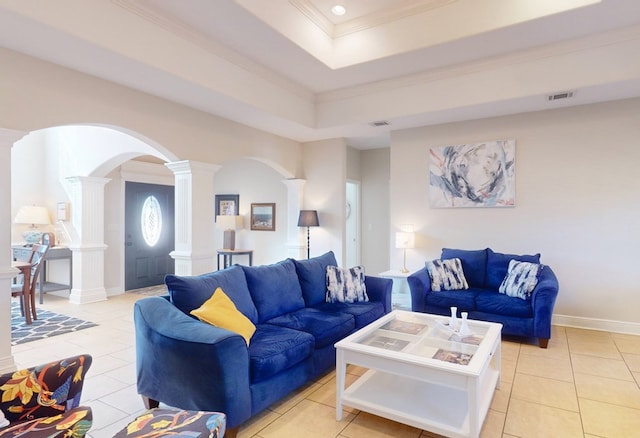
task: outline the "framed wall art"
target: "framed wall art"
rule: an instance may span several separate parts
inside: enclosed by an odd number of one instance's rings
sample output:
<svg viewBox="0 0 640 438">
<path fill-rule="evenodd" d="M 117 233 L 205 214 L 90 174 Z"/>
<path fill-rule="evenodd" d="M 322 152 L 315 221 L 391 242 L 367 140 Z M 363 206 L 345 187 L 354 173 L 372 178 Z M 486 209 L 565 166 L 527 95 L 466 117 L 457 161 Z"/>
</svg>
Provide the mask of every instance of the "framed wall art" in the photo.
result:
<svg viewBox="0 0 640 438">
<path fill-rule="evenodd" d="M 225 194 L 215 195 L 215 216 L 222 215 L 239 215 L 239 195 Z"/>
<path fill-rule="evenodd" d="M 275 231 L 276 210 L 275 203 L 251 203 L 251 215 L 250 230 Z"/>
<path fill-rule="evenodd" d="M 432 208 L 481 207 L 515 207 L 515 140 L 498 140 L 467 144 L 433 147 L 429 151 L 429 188 L 430 204 Z"/>
</svg>

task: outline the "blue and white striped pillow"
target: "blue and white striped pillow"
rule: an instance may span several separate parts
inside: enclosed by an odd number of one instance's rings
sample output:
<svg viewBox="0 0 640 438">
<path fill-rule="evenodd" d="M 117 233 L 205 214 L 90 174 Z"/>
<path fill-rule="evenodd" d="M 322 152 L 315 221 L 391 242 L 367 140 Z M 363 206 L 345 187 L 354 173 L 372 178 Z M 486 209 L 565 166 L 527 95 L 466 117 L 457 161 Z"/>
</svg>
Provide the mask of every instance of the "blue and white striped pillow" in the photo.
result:
<svg viewBox="0 0 640 438">
<path fill-rule="evenodd" d="M 431 280 L 431 291 L 456 290 L 461 290 L 468 289 L 469 287 L 462 268 L 461 260 L 457 258 L 442 260 L 438 259 L 425 263 Z"/>
<path fill-rule="evenodd" d="M 512 297 L 517 297 L 525 300 L 529 298 L 534 289 L 537 284 L 539 276 L 543 268 L 543 265 L 529 262 L 522 262 L 515 260 L 510 260 L 507 274 L 499 287 L 499 292 Z"/>
<path fill-rule="evenodd" d="M 363 266 L 357 266 L 349 269 L 345 269 L 335 266 L 327 266 L 326 271 L 326 282 L 327 286 L 326 295 L 326 302 L 332 303 L 339 302 L 345 303 L 368 302 L 369 298 L 366 292 L 365 279 L 365 271 Z"/>
</svg>

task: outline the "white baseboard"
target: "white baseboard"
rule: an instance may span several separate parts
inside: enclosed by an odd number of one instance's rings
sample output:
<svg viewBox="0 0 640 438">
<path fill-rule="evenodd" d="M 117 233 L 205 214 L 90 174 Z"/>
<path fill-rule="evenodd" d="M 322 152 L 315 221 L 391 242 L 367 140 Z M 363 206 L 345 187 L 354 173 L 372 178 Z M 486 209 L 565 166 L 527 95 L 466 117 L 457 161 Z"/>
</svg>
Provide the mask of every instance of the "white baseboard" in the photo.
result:
<svg viewBox="0 0 640 438">
<path fill-rule="evenodd" d="M 552 324 L 561 326 L 606 331 L 617 333 L 640 335 L 640 323 L 610 320 L 606 320 L 593 318 L 588 318 L 554 314 L 552 318 Z"/>
</svg>

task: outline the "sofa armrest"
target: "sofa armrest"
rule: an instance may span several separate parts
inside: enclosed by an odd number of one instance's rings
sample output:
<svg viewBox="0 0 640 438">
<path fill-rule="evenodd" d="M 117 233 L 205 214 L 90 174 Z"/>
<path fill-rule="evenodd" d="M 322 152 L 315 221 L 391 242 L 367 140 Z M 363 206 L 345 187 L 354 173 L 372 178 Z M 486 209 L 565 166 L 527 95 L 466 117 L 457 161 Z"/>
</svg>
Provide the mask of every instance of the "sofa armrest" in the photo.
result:
<svg viewBox="0 0 640 438">
<path fill-rule="evenodd" d="M 531 295 L 534 319 L 534 335 L 538 338 L 549 339 L 551 335 L 551 322 L 555 303 L 559 290 L 559 282 L 553 270 L 547 265 L 544 266 L 538 282 Z"/>
<path fill-rule="evenodd" d="M 251 414 L 251 403 L 248 348 L 243 337 L 236 333 L 204 323 L 184 313 L 162 297 L 149 297 L 136 301 L 134 308 L 136 346 L 137 390 L 143 396 L 180 409 L 225 412 L 230 427 L 235 427 L 249 418 Z"/>
<path fill-rule="evenodd" d="M 419 312 L 423 312 L 425 307 L 425 298 L 427 294 L 431 292 L 431 279 L 426 268 L 423 268 L 410 275 L 407 279 L 411 295 L 412 311 Z"/>
<path fill-rule="evenodd" d="M 365 284 L 368 296 L 371 301 L 377 301 L 383 303 L 385 313 L 391 312 L 392 308 L 392 293 L 393 279 L 371 276 L 365 276 Z"/>
</svg>

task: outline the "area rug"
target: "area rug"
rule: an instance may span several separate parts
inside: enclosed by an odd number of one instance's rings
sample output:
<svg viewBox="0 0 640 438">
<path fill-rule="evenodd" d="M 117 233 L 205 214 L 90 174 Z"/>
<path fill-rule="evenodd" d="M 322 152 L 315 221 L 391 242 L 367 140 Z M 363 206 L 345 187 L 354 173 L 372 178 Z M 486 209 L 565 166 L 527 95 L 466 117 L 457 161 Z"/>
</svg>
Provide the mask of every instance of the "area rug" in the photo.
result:
<svg viewBox="0 0 640 438">
<path fill-rule="evenodd" d="M 167 289 L 164 283 L 160 285 L 151 286 L 143 288 L 125 291 L 128 293 L 134 293 L 142 295 L 151 296 L 158 296 L 167 295 L 168 293 Z"/>
<path fill-rule="evenodd" d="M 21 315 L 19 302 L 11 302 L 11 341 L 12 345 L 16 345 L 60 335 L 65 333 L 74 332 L 88 328 L 98 326 L 95 323 L 41 309 L 36 310 L 38 320 L 34 320 L 31 325 L 27 325 L 23 316 Z"/>
</svg>

